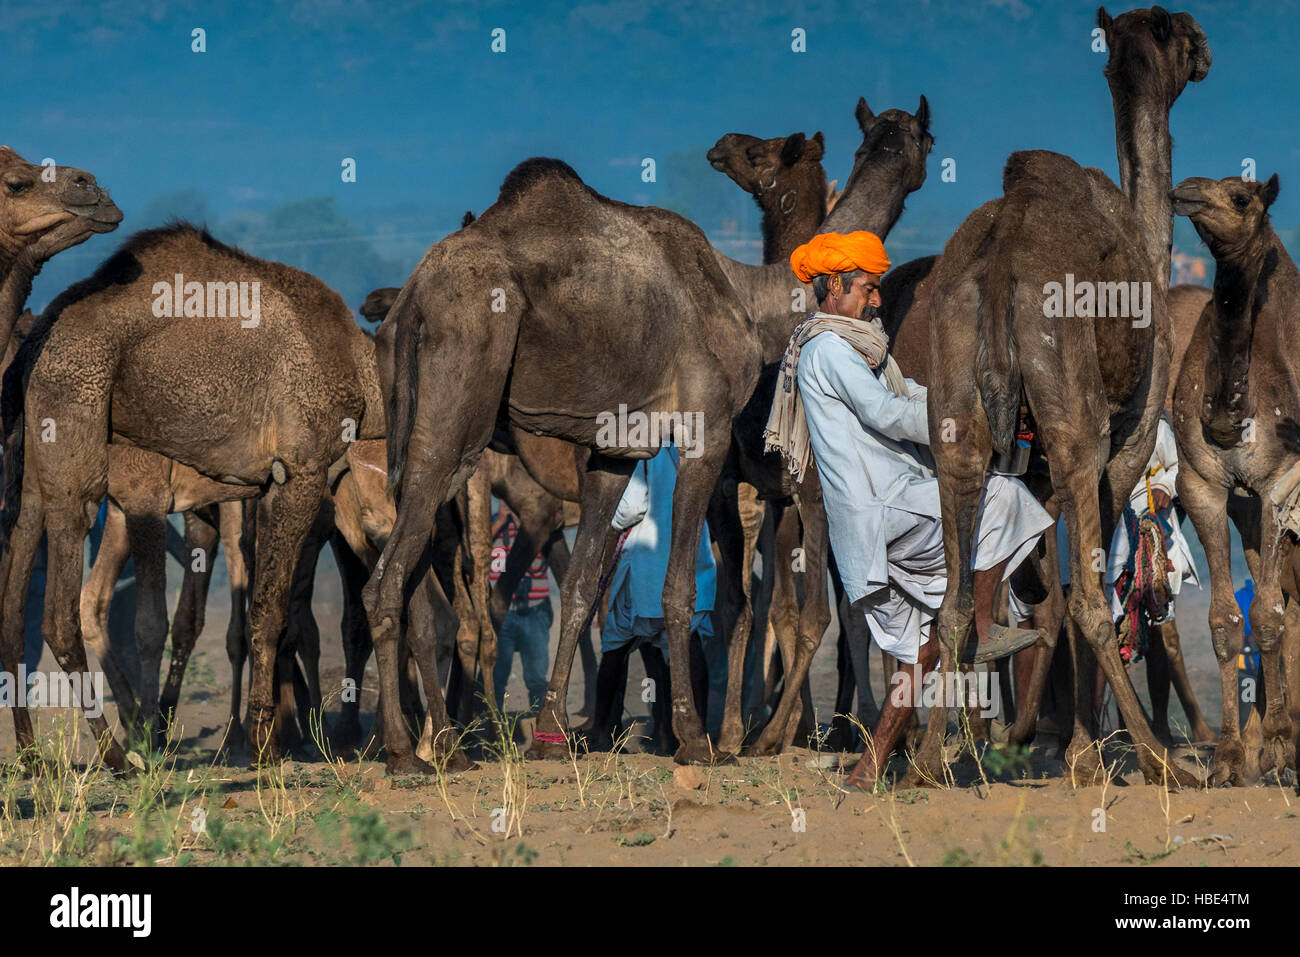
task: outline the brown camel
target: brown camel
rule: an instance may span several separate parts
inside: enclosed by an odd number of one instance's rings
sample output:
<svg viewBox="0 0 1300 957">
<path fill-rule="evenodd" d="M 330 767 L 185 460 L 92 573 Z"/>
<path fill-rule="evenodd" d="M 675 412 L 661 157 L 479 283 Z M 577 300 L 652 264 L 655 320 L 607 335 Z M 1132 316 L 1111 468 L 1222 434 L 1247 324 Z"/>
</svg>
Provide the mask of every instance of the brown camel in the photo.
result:
<svg viewBox="0 0 1300 957">
<path fill-rule="evenodd" d="M 23 349 L 36 350 L 25 385 L 12 372 L 5 378 L 4 409 L 11 468 L 6 468 L 6 526 L 11 529 L 4 557 L 4 665 L 13 666 L 22 646 L 18 629 L 31 559 L 43 528 L 49 533 L 50 567 L 44 624 L 46 639 L 65 671 L 87 670 L 77 611 L 83 539 L 97 503 L 106 494 L 109 438 L 162 454 L 222 482 L 259 487 L 258 525 L 249 620 L 253 663 L 250 702 L 253 752 L 260 759 L 278 758 L 272 706 L 276 642 L 283 626 L 295 560 L 320 506 L 330 465 L 343 456 L 349 438 L 379 438 L 386 432 L 371 344 L 335 292 L 304 272 L 249 256 L 186 224 L 137 234 L 89 278 L 56 299 Z M 238 282 L 240 303 L 261 303 L 246 315 L 195 316 L 211 309 L 215 290 L 229 295 Z M 106 764 L 123 768 L 124 756 L 102 716 L 91 722 Z M 179 310 L 167 308 L 160 296 L 180 272 L 190 281 Z M 34 743 L 26 709 L 14 709 L 19 745 Z M 52 424 L 58 441 L 41 441 Z"/>
<path fill-rule="evenodd" d="M 1299 632 L 1285 627 L 1282 574 L 1295 544 L 1295 515 L 1287 500 L 1300 478 L 1300 405 L 1295 366 L 1300 275 L 1272 226 L 1267 212 L 1279 192 L 1276 174 L 1265 183 L 1198 178 L 1186 179 L 1171 193 L 1176 213 L 1189 217 L 1217 263 L 1212 300 L 1205 307 L 1183 361 L 1174 401 L 1174 426 L 1180 453 L 1178 492 L 1205 549 L 1210 569 L 1211 601 L 1209 624 L 1223 690 L 1223 718 L 1211 776 L 1212 783 L 1250 784 L 1263 772 L 1295 768 L 1295 710 L 1300 686 Z M 1263 688 L 1249 730 L 1263 735 L 1262 745 L 1239 733 L 1237 659 L 1243 644 L 1243 620 L 1233 595 L 1228 527 L 1230 515 L 1239 529 L 1256 590 L 1250 609 L 1252 643 L 1259 649 Z M 1229 509 L 1231 495 L 1239 487 L 1251 495 L 1248 508 Z M 1282 676 L 1283 653 L 1286 657 L 1287 687 Z"/>
<path fill-rule="evenodd" d="M 498 200 L 477 221 L 434 246 L 403 289 L 385 323 L 394 325 L 395 387 L 391 395 L 390 478 L 398 494 L 398 521 L 365 593 L 380 663 L 382 694 L 396 690 L 395 642 L 413 575 L 431 533 L 432 511 L 470 476 L 494 429 L 499 411 L 521 429 L 564 439 L 592 450 L 582 477 L 582 517 L 571 568 L 563 593 L 560 647 L 535 736 L 535 749 L 546 755 L 564 751 L 568 678 L 576 640 L 618 536 L 609 524 L 635 461 L 655 453 L 659 438 L 630 430 L 612 437 L 600 413 L 678 413 L 677 441 L 693 443 L 678 470 L 664 608 L 671 655 L 673 730 L 681 743 L 677 761 L 711 761 L 715 755 L 690 698 L 688 642 L 694 599 L 694 558 L 709 498 L 729 449 L 732 423 L 754 390 L 767 341 L 778 355 L 801 313 L 790 308 L 798 289 L 787 266 L 749 267 L 720 256 L 693 223 L 667 211 L 621 204 L 594 193 L 565 163 L 533 158 L 508 174 Z M 860 100 L 858 117 L 866 135 L 849 185 L 825 229 L 898 216 L 904 192 L 892 210 L 868 210 L 854 187 L 884 174 L 880 167 L 922 161 L 929 139 L 922 124 L 906 113 L 891 110 L 877 117 Z M 397 724 L 386 727 L 390 769 L 430 771 L 404 744 Z M 681 413 L 701 415 L 703 435 L 684 435 Z M 797 702 L 802 673 L 786 695 Z"/>
<path fill-rule="evenodd" d="M 1012 153 L 1004 173 L 1004 195 L 974 212 L 949 242 L 936 268 L 932 301 L 930 421 L 932 433 L 953 438 L 933 445 L 941 491 L 949 585 L 935 626 L 943 669 L 949 673 L 967 637 L 972 617 L 971 543 L 984 476 L 992 451 L 1010 451 L 1021 405 L 1027 402 L 1046 456 L 1069 536 L 1071 555 L 1070 636 L 1075 655 L 1075 726 L 1067 756 L 1075 779 L 1089 780 L 1100 760 L 1091 729 L 1091 668 L 1082 639 L 1100 664 L 1136 746 L 1138 763 L 1148 780 L 1200 785 L 1200 778 L 1176 766 L 1152 732 L 1124 668 L 1094 555 L 1105 555 L 1111 531 L 1150 455 L 1166 393 L 1170 347 L 1166 295 L 1173 213 L 1167 192 L 1172 158 L 1167 112 L 1187 82 L 1204 78 L 1211 59 L 1203 33 L 1192 17 L 1155 8 L 1111 18 L 1102 8 L 1097 16 L 1111 52 L 1106 72 L 1114 101 L 1122 193 L 1099 170 L 1081 168 L 1067 157 L 1044 151 Z M 1061 324 L 1048 301 L 1050 284 L 1067 281 L 1067 274 L 1095 284 L 1147 283 L 1147 311 L 1095 317 L 1092 323 Z M 934 708 L 917 759 L 917 776 L 939 779 L 947 708 Z"/>
</svg>

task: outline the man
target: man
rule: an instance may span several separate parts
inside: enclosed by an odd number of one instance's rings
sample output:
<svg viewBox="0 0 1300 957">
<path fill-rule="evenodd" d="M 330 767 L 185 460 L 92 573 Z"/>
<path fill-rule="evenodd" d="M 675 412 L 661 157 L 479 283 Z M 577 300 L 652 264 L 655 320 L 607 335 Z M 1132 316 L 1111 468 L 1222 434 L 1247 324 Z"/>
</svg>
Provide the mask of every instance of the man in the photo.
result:
<svg viewBox="0 0 1300 957">
<path fill-rule="evenodd" d="M 866 751 L 850 777 L 851 786 L 873 787 L 916 705 L 924 674 L 938 663 L 938 647 L 928 634 L 947 587 L 938 484 L 930 464 L 926 389 L 904 378 L 888 351 L 888 340 L 877 317 L 881 301 L 878 283 L 890 264 L 881 240 L 868 232 L 820 235 L 794 251 L 790 261 L 799 280 L 811 284 L 820 308 L 796 329 L 783 360 L 767 436 L 767 448 L 780 448 L 797 479 L 802 475 L 810 451 L 815 455 L 823 491 L 833 553 L 851 606 L 864 615 L 876 644 L 903 663 Z M 1018 479 L 994 474 L 987 477 L 976 528 L 972 562 L 975 573 L 975 661 L 992 661 L 1033 643 L 1036 632 L 991 634 L 993 597 L 999 582 L 1027 556 L 1052 520 Z"/>
<path fill-rule="evenodd" d="M 610 750 L 620 735 L 630 653 L 639 647 L 649 679 L 656 749 L 665 755 L 676 752 L 677 742 L 671 728 L 671 696 L 667 638 L 661 599 L 670 555 L 672 504 L 678 466 L 677 446 L 668 443 L 651 459 L 638 462 L 611 523 L 617 529 L 629 529 L 609 589 L 609 608 L 601 636 L 602 657 L 597 675 L 596 703 L 591 744 L 592 750 Z M 711 616 L 716 590 L 716 569 L 707 527 L 702 530 L 697 556 L 695 609 L 691 624 L 690 667 L 694 700 L 703 722 L 708 678 L 702 640 L 712 636 Z"/>
<path fill-rule="evenodd" d="M 521 659 L 524 683 L 528 693 L 529 712 L 536 712 L 544 696 L 548 684 L 549 634 L 553 618 L 549 592 L 548 567 L 545 557 L 539 553 L 514 591 L 498 640 L 498 656 L 494 669 L 494 679 L 497 709 L 503 710 L 505 691 L 516 651 Z M 502 501 L 492 528 L 494 539 L 490 572 L 491 579 L 494 583 L 505 569 L 507 559 L 518 532 L 518 520 L 506 503 Z"/>
</svg>

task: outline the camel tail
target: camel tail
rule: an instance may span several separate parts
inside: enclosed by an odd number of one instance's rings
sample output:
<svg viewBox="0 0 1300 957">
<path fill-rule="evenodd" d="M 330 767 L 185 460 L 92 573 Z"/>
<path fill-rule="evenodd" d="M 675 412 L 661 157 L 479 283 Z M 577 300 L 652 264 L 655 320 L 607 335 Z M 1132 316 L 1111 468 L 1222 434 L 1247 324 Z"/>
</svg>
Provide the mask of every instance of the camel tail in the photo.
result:
<svg viewBox="0 0 1300 957">
<path fill-rule="evenodd" d="M 997 275 L 999 271 L 995 265 L 993 275 L 987 276 L 980 291 L 978 315 L 977 384 L 990 429 L 993 449 L 999 454 L 1008 454 L 1013 448 L 1021 401 L 1022 382 L 1013 332 L 1013 314 L 1016 291 L 1016 279 L 1009 274 Z"/>
<path fill-rule="evenodd" d="M 393 385 L 388 400 L 388 414 L 389 432 L 387 445 L 388 467 L 388 488 L 398 501 L 417 406 L 419 369 L 419 344 L 422 337 L 423 316 L 415 296 L 408 296 L 402 303 L 402 313 L 389 315 L 396 325 L 393 349 Z"/>
</svg>

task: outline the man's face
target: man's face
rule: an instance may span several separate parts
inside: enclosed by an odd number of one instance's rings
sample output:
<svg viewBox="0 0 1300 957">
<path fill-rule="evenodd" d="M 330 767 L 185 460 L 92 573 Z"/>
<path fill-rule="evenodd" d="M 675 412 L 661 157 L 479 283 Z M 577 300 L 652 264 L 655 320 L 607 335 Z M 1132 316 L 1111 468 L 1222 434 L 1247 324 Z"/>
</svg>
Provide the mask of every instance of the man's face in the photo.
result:
<svg viewBox="0 0 1300 957">
<path fill-rule="evenodd" d="M 833 276 L 828 285 L 827 301 L 825 311 L 832 314 L 858 319 L 874 317 L 881 305 L 880 286 L 880 275 L 858 272 L 845 289 L 845 277 L 841 275 Z"/>
</svg>

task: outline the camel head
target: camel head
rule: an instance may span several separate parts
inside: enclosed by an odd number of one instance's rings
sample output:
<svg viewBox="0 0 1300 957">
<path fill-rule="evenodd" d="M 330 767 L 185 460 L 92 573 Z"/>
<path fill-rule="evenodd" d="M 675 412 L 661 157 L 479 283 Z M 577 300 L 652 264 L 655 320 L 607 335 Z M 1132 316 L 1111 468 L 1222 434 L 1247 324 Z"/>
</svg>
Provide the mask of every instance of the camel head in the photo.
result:
<svg viewBox="0 0 1300 957">
<path fill-rule="evenodd" d="M 111 232 L 122 221 L 123 215 L 90 173 L 71 167 L 38 166 L 28 162 L 7 147 L 0 147 L 0 254 L 11 261 L 23 253 L 37 267 L 59 252 L 83 242 L 94 234 Z"/>
<path fill-rule="evenodd" d="M 1112 19 L 1103 6 L 1098 9 L 1097 24 L 1104 32 L 1109 53 L 1105 74 L 1113 93 L 1123 90 L 1145 90 L 1154 87 L 1164 98 L 1166 107 L 1172 105 L 1189 81 L 1198 83 L 1207 75 L 1212 59 L 1205 33 L 1193 17 L 1186 13 L 1169 13 L 1160 6 L 1133 10 Z"/>
<path fill-rule="evenodd" d="M 360 308 L 361 315 L 369 321 L 381 324 L 388 313 L 401 290 L 397 287 L 385 287 L 371 291 Z"/>
<path fill-rule="evenodd" d="M 878 115 L 873 113 L 865 98 L 860 98 L 855 113 L 858 124 L 863 134 L 863 142 L 856 152 L 853 169 L 844 189 L 844 194 L 849 194 L 868 169 L 892 167 L 910 190 L 920 189 L 926 178 L 926 160 L 934 142 L 933 136 L 929 133 L 930 111 L 926 97 L 922 94 L 916 114 L 911 114 L 899 109 L 889 109 Z"/>
<path fill-rule="evenodd" d="M 824 152 L 823 134 L 818 132 L 810 139 L 801 133 L 764 140 L 747 134 L 731 133 L 724 135 L 708 152 L 707 157 L 714 169 L 724 173 L 744 190 L 754 196 L 765 209 L 768 205 L 780 206 L 788 213 L 795 204 L 790 191 L 812 186 L 824 192 L 825 176 L 821 163 Z"/>
<path fill-rule="evenodd" d="M 1185 179 L 1170 194 L 1175 213 L 1189 218 L 1200 236 L 1218 260 L 1221 255 L 1231 258 L 1252 248 L 1256 239 L 1267 235 L 1271 229 L 1267 211 L 1278 195 L 1279 181 L 1275 172 L 1266 183 L 1244 181 L 1238 176 L 1217 180 L 1199 177 Z"/>
</svg>

